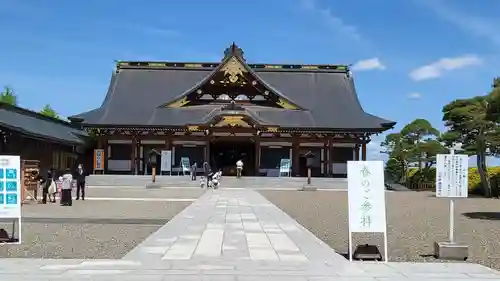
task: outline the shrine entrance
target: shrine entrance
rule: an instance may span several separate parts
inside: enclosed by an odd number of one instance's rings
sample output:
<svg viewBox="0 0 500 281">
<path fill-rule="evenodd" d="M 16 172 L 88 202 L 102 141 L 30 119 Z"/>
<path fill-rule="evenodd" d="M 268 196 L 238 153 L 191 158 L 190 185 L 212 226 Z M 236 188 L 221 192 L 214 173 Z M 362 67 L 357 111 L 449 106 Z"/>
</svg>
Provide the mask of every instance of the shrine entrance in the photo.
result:
<svg viewBox="0 0 500 281">
<path fill-rule="evenodd" d="M 210 152 L 210 158 L 211 166 L 214 171 L 221 169 L 224 176 L 236 176 L 236 163 L 239 159 L 244 163 L 243 176 L 255 176 L 255 144 L 251 141 L 240 141 L 236 140 L 234 141 L 215 141 L 211 143 Z"/>
</svg>

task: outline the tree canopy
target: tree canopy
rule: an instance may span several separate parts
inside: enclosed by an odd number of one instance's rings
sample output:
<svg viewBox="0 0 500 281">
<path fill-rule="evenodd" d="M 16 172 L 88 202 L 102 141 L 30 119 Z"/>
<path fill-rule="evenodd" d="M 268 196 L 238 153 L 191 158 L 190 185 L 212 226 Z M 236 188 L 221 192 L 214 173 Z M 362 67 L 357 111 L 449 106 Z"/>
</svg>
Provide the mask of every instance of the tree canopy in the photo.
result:
<svg viewBox="0 0 500 281">
<path fill-rule="evenodd" d="M 40 112 L 40 114 L 50 117 L 60 119 L 59 115 L 57 113 L 49 104 L 46 104 L 42 109 Z"/>
<path fill-rule="evenodd" d="M 17 96 L 13 90 L 13 89 L 7 86 L 5 86 L 3 91 L 0 94 L 0 102 L 6 103 L 15 106 L 17 106 Z"/>
</svg>

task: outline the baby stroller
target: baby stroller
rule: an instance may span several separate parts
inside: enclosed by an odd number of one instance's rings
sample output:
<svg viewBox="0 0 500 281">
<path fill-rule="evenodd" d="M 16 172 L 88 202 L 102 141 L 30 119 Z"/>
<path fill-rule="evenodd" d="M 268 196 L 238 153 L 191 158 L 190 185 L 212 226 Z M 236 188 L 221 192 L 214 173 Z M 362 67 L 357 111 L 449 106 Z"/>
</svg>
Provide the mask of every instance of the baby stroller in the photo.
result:
<svg viewBox="0 0 500 281">
<path fill-rule="evenodd" d="M 219 187 L 220 177 L 221 179 L 222 172 L 220 171 L 213 173 L 210 167 L 206 161 L 203 165 L 204 169 L 204 176 L 201 178 L 200 183 L 200 187 L 203 188 L 206 186 L 207 188 L 211 188 L 216 189 Z"/>
</svg>

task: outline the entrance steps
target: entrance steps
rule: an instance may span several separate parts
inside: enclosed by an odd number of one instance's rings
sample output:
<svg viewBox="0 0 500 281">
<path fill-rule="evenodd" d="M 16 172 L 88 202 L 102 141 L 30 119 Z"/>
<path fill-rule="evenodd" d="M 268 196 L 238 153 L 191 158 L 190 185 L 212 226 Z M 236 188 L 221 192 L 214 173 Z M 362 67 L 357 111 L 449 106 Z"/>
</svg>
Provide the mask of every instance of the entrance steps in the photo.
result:
<svg viewBox="0 0 500 281">
<path fill-rule="evenodd" d="M 223 176 L 221 180 L 221 188 L 283 188 L 298 189 L 303 187 L 307 182 L 307 178 L 299 177 L 243 177 L 239 179 L 235 177 L 225 177 Z M 89 175 L 86 180 L 86 185 L 92 187 L 106 186 L 107 187 L 130 187 L 145 186 L 151 182 L 151 176 L 137 175 Z M 156 176 L 156 182 L 158 186 L 165 187 L 200 187 L 200 177 L 195 181 L 191 180 L 190 176 L 176 176 Z M 312 178 L 312 184 L 319 189 L 334 189 L 347 190 L 347 179 L 343 178 Z"/>
</svg>

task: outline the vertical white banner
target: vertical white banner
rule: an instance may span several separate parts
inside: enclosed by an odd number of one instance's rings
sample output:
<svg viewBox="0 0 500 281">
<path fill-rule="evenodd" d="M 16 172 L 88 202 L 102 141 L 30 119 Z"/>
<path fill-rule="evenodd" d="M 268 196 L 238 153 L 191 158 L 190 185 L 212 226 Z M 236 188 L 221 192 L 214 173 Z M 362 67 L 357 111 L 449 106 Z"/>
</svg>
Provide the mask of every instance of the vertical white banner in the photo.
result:
<svg viewBox="0 0 500 281">
<path fill-rule="evenodd" d="M 348 195 L 349 217 L 349 232 L 386 232 L 386 216 L 385 193 L 383 161 L 348 161 L 347 171 L 348 175 Z"/>
<path fill-rule="evenodd" d="M 443 197 L 464 198 L 468 197 L 468 155 L 452 154 L 437 154 L 436 173 L 436 197 Z"/>
<path fill-rule="evenodd" d="M 161 171 L 169 172 L 171 171 L 172 163 L 172 151 L 170 150 L 162 150 L 161 153 Z"/>
</svg>

